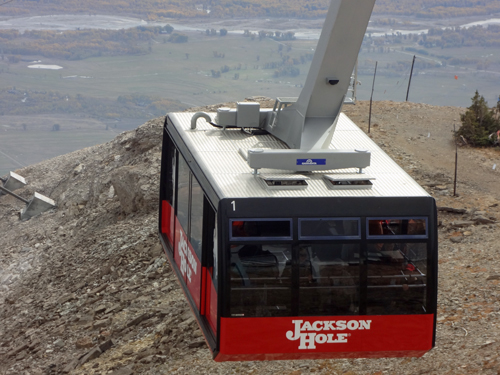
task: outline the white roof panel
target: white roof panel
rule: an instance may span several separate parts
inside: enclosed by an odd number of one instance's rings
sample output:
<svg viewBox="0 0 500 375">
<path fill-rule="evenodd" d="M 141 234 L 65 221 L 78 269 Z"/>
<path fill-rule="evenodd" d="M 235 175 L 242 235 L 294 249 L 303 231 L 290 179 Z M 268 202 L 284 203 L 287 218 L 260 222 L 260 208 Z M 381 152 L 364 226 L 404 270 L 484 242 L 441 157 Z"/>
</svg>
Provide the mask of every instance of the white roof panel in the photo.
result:
<svg viewBox="0 0 500 375">
<path fill-rule="evenodd" d="M 332 175 L 341 174 L 352 175 L 357 169 L 348 169 L 310 172 L 298 172 L 298 174 L 308 176 L 307 187 L 300 189 L 269 189 L 259 176 L 255 176 L 243 156 L 239 152 L 240 148 L 245 151 L 252 148 L 288 149 L 287 145 L 271 135 L 249 135 L 238 129 L 223 130 L 212 126 L 202 118 L 198 119 L 196 129 L 191 129 L 191 118 L 194 113 L 171 113 L 169 116 L 180 135 L 192 153 L 194 158 L 211 182 L 215 184 L 214 188 L 222 198 L 255 197 L 350 197 L 377 196 L 381 197 L 428 196 L 427 192 L 419 185 L 342 112 L 339 118 L 330 148 L 335 149 L 363 149 L 371 152 L 371 165 L 363 170 L 369 176 L 374 178 L 372 187 L 368 189 L 350 188 L 344 187 L 337 189 L 328 186 L 323 178 L 325 174 Z M 270 169 L 261 169 L 260 174 L 278 176 L 282 174 L 289 177 L 292 172 Z M 215 113 L 208 113 L 211 118 L 215 118 Z"/>
</svg>

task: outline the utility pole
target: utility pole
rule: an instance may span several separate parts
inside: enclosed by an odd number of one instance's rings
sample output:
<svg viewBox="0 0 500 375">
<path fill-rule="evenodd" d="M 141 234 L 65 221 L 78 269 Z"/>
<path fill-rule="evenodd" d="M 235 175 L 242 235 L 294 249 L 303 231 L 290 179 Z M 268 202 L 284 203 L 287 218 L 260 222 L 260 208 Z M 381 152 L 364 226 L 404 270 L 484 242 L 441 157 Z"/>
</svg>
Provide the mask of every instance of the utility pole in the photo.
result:
<svg viewBox="0 0 500 375">
<path fill-rule="evenodd" d="M 406 103 L 408 100 L 408 99 L 410 87 L 412 76 L 415 60 L 416 56 L 414 54 L 413 59 L 411 69 L 409 80 L 407 92 L 406 99 Z"/>
<path fill-rule="evenodd" d="M 372 101 L 374 89 L 374 87 L 376 75 L 378 61 L 376 61 L 375 67 L 373 80 L 370 101 L 369 118 L 369 122 L 368 133 L 370 133 L 371 125 L 371 121 L 372 105 Z"/>
<path fill-rule="evenodd" d="M 455 122 L 453 125 L 454 129 L 455 147 L 455 162 L 454 181 L 454 187 L 453 196 L 457 196 L 456 190 L 457 180 L 458 159 L 458 146 L 456 136 Z"/>
</svg>

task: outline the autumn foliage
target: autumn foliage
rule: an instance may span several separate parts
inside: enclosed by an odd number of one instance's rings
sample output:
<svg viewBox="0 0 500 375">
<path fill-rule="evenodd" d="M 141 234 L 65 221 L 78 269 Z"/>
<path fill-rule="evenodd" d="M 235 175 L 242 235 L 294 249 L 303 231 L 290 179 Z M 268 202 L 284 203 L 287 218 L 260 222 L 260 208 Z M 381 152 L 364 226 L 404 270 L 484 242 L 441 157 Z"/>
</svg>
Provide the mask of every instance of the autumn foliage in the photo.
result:
<svg viewBox="0 0 500 375">
<path fill-rule="evenodd" d="M 166 18 L 204 17 L 217 18 L 242 17 L 248 18 L 259 17 L 316 18 L 325 16 L 331 0 L 162 0 L 132 0 L 124 1 L 88 0 L 84 1 L 68 0 L 17 0 L 4 5 L 2 15 L 19 16 L 50 14 L 101 14 L 126 15 L 154 20 Z M 385 14 L 413 16 L 427 18 L 440 18 L 492 14 L 500 11 L 500 1 L 494 0 L 377 0 L 374 11 L 375 14 Z"/>
</svg>

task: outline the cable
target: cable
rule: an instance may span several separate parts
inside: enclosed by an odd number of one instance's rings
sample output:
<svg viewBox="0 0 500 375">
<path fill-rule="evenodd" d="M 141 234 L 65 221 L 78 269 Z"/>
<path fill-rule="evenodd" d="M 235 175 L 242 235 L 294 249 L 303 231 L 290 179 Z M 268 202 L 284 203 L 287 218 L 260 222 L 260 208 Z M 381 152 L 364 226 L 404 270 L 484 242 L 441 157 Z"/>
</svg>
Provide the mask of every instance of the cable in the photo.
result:
<svg viewBox="0 0 500 375">
<path fill-rule="evenodd" d="M 0 6 L 2 6 L 9 3 L 14 1 L 15 0 L 10 0 L 5 2 L 0 4 Z"/>
</svg>

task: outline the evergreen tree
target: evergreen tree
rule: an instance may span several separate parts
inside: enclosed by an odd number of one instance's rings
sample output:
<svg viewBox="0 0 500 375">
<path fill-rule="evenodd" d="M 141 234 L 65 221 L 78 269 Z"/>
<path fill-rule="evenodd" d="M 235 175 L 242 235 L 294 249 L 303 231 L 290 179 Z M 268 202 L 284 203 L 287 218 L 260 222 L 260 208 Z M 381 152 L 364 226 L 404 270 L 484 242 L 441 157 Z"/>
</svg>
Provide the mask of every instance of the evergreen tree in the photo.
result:
<svg viewBox="0 0 500 375">
<path fill-rule="evenodd" d="M 489 137 L 490 135 L 500 129 L 500 123 L 496 115 L 499 105 L 493 109 L 489 108 L 486 101 L 483 96 L 480 96 L 477 89 L 474 96 L 472 99 L 472 104 L 465 113 L 461 115 L 461 126 L 456 135 L 464 137 L 467 142 L 473 146 L 486 146 L 491 145 L 495 141 L 494 137 Z"/>
</svg>

